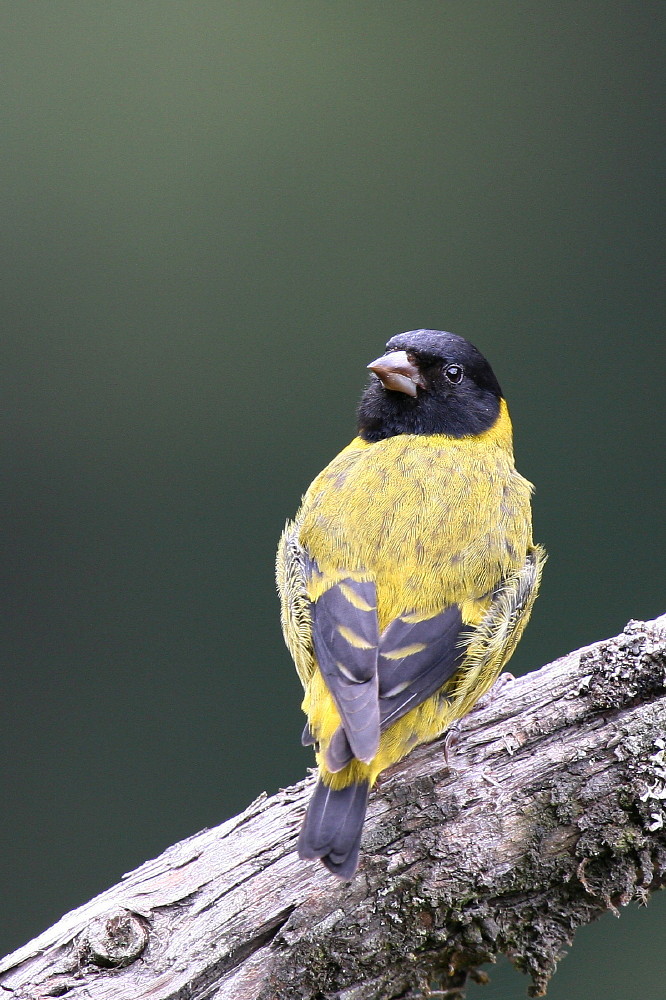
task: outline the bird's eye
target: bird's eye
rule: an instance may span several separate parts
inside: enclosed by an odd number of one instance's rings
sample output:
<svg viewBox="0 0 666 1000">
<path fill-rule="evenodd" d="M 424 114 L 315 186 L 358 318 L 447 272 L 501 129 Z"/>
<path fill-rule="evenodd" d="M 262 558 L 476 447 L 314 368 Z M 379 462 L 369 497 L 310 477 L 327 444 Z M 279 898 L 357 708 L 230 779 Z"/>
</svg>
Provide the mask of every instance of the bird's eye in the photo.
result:
<svg viewBox="0 0 666 1000">
<path fill-rule="evenodd" d="M 461 382 L 463 377 L 463 370 L 462 366 L 455 364 L 450 364 L 444 369 L 444 373 L 449 381 L 454 384 L 457 384 Z"/>
</svg>

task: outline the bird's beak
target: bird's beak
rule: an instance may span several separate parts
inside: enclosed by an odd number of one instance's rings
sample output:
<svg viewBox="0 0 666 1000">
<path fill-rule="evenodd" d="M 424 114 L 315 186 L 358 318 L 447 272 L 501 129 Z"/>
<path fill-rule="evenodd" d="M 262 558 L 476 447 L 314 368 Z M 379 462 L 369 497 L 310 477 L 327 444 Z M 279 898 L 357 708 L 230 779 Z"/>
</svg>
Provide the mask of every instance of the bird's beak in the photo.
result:
<svg viewBox="0 0 666 1000">
<path fill-rule="evenodd" d="M 372 362 L 367 367 L 376 374 L 386 389 L 402 392 L 414 398 L 417 394 L 417 386 L 425 388 L 423 378 L 417 366 L 409 360 L 406 351 L 392 351 Z"/>
</svg>

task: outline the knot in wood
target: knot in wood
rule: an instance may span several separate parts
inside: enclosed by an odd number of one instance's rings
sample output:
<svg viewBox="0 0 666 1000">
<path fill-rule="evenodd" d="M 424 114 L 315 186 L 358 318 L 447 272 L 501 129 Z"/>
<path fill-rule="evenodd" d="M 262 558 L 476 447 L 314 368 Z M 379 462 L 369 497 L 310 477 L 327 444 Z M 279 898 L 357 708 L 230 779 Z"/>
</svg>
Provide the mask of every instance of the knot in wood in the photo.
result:
<svg viewBox="0 0 666 1000">
<path fill-rule="evenodd" d="M 82 960 L 106 968 L 124 968 L 133 963 L 145 949 L 149 936 L 146 923 L 141 917 L 123 908 L 119 908 L 89 922 L 79 941 L 79 953 Z"/>
</svg>

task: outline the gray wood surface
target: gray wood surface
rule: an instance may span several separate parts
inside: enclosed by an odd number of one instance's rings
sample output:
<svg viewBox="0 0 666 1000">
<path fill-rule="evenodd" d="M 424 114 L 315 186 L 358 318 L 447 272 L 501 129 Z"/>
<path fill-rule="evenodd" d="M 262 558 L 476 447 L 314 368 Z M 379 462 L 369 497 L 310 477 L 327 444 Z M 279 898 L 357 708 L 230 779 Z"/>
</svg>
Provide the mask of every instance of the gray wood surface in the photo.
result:
<svg viewBox="0 0 666 1000">
<path fill-rule="evenodd" d="M 493 699 L 462 721 L 446 763 L 442 740 L 420 748 L 385 775 L 371 797 L 358 876 L 350 883 L 340 883 L 317 863 L 299 861 L 293 850 L 313 778 L 256 801 L 237 817 L 176 844 L 0 962 L 0 996 L 21 1000 L 60 996 L 72 1000 L 288 1000 L 381 1000 L 426 996 L 429 988 L 451 998 L 464 995 L 465 980 L 501 951 L 532 977 L 532 995 L 540 995 L 577 927 L 636 898 L 644 903 L 666 878 L 666 615 L 650 623 L 630 622 L 621 635 L 575 652 L 522 678 L 504 684 Z"/>
</svg>

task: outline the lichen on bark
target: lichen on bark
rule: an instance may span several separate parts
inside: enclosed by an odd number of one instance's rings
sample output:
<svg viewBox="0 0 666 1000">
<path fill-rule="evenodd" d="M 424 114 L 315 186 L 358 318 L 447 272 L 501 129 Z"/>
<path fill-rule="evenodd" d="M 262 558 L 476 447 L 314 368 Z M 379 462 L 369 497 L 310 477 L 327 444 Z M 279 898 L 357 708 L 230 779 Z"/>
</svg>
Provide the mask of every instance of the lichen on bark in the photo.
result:
<svg viewBox="0 0 666 1000">
<path fill-rule="evenodd" d="M 0 963 L 0 985 L 15 1000 L 61 995 L 69 1000 L 149 1000 L 380 1000 L 424 998 L 433 990 L 452 998 L 463 997 L 468 979 L 484 980 L 483 965 L 503 954 L 531 978 L 530 994 L 541 997 L 578 927 L 609 911 L 618 914 L 630 900 L 645 902 L 666 880 L 666 615 L 652 623 L 630 622 L 621 635 L 571 654 L 502 688 L 497 698 L 462 721 L 454 754 L 445 755 L 442 740 L 418 749 L 385 776 L 370 802 L 360 870 L 353 882 L 342 884 L 317 864 L 299 861 L 293 848 L 313 779 L 256 801 L 243 814 L 168 849 Z M 113 961 L 103 959 L 112 943 Z"/>
</svg>

